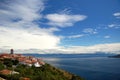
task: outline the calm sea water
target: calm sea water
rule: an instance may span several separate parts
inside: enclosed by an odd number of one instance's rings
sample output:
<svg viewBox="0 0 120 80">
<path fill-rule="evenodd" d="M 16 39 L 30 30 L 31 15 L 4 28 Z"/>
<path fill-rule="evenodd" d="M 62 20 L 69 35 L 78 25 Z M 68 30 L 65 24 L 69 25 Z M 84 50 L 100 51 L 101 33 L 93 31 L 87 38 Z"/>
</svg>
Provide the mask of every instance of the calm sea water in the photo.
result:
<svg viewBox="0 0 120 80">
<path fill-rule="evenodd" d="M 44 54 L 39 54 L 41 55 L 36 54 L 35 56 L 35 54 L 31 56 L 39 57 L 43 58 L 44 61 L 51 64 L 52 65 L 65 70 L 78 75 L 86 79 L 87 80 L 120 80 L 120 58 L 110 58 L 106 57 L 109 55 L 87 55 L 89 54 L 83 55 L 79 55 L 69 54 L 71 55 L 63 54 L 50 54 L 52 55 Z"/>
</svg>

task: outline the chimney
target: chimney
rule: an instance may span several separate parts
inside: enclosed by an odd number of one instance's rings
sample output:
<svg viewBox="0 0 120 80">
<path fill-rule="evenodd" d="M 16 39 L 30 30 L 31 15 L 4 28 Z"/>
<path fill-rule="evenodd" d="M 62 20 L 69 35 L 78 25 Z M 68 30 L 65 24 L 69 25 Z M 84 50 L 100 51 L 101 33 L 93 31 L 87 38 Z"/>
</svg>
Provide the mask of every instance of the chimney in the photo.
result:
<svg viewBox="0 0 120 80">
<path fill-rule="evenodd" d="M 13 54 L 14 52 L 14 50 L 12 48 L 10 51 L 10 54 Z"/>
</svg>

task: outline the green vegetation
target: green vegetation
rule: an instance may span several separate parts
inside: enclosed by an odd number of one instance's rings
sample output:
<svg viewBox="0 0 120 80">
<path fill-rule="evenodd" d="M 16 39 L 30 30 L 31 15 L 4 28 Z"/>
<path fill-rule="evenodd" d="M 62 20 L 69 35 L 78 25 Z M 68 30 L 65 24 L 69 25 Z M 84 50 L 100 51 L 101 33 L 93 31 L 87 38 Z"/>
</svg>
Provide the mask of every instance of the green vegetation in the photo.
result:
<svg viewBox="0 0 120 80">
<path fill-rule="evenodd" d="M 20 62 L 18 60 L 6 59 L 4 59 L 3 64 L 7 66 L 8 67 L 12 67 L 12 65 L 16 65 Z"/>
<path fill-rule="evenodd" d="M 54 67 L 49 64 L 46 63 L 46 64 L 41 67 L 37 68 L 33 66 L 31 67 L 25 65 L 19 64 L 16 62 L 18 61 L 7 60 L 6 59 L 3 66 L 2 62 L 1 64 L 0 62 L 0 69 L 3 69 L 4 68 L 4 65 L 5 65 L 9 67 L 6 68 L 13 70 L 12 65 L 11 67 L 11 63 L 13 65 L 14 63 L 18 65 L 16 67 L 17 68 L 13 69 L 21 74 L 8 75 L 4 75 L 0 74 L 0 77 L 2 77 L 8 80 L 18 80 L 22 77 L 26 77 L 31 79 L 29 80 L 84 80 L 78 76 L 75 75 L 60 69 L 58 69 Z M 1 67 L 2 65 L 3 67 Z"/>
<path fill-rule="evenodd" d="M 4 65 L 0 62 L 0 70 L 4 69 Z"/>
</svg>

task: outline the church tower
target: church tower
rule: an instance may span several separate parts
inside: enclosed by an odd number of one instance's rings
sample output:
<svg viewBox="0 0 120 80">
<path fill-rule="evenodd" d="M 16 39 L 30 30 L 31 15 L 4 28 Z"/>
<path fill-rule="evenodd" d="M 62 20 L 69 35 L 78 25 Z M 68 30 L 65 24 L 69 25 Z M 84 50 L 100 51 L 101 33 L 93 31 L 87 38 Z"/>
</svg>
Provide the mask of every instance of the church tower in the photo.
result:
<svg viewBox="0 0 120 80">
<path fill-rule="evenodd" d="M 14 50 L 12 48 L 10 51 L 10 54 L 13 54 L 14 52 Z"/>
</svg>

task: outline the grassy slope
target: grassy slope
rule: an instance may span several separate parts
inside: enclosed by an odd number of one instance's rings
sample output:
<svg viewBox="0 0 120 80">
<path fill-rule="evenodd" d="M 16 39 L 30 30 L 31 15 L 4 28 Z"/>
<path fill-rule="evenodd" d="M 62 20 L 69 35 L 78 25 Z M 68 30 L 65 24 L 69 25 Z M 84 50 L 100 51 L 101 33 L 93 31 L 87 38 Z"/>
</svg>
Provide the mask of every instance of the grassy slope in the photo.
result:
<svg viewBox="0 0 120 80">
<path fill-rule="evenodd" d="M 31 67 L 32 68 L 28 67 L 23 67 L 22 65 L 22 70 L 21 72 L 21 67 L 20 66 L 16 68 L 16 72 L 17 71 L 21 73 L 21 76 L 23 76 L 31 78 L 33 80 L 84 80 L 78 76 L 72 74 L 63 70 L 59 69 L 56 68 L 48 64 L 45 64 L 45 65 L 39 68 Z"/>
</svg>

